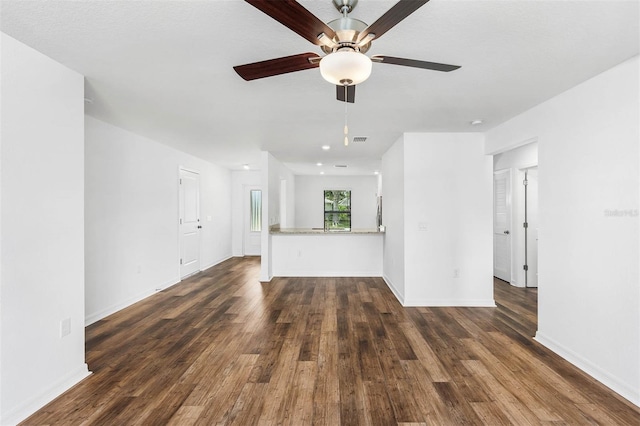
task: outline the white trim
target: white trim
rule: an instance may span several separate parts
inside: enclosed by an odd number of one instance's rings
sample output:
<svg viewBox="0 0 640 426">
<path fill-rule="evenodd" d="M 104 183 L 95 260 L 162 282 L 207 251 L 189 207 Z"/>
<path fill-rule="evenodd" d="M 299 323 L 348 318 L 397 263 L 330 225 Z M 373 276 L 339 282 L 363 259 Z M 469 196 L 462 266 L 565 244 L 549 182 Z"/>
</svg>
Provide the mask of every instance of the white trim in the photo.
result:
<svg viewBox="0 0 640 426">
<path fill-rule="evenodd" d="M 100 311 L 85 317 L 85 327 L 90 325 L 115 313 L 149 297 L 156 293 L 164 290 L 182 282 L 183 279 L 173 278 L 172 279 L 153 287 L 153 289 L 149 289 L 141 293 L 122 302 L 114 304 Z M 206 270 L 223 262 L 233 257 L 234 256 L 228 255 L 198 271 L 193 274 L 193 275 Z"/>
<path fill-rule="evenodd" d="M 180 281 L 181 269 L 181 261 L 180 263 L 182 245 L 181 226 L 180 222 L 181 216 L 181 183 L 180 185 L 181 177 L 181 171 L 184 169 L 179 165 L 177 170 L 178 172 L 176 179 L 178 184 L 177 187 L 178 191 L 177 192 L 177 207 L 175 219 L 175 224 L 176 222 L 178 228 L 177 233 L 177 247 L 178 249 L 176 263 L 176 275 Z"/>
<path fill-rule="evenodd" d="M 623 382 L 618 378 L 613 376 L 577 353 L 565 347 L 556 341 L 543 334 L 538 331 L 533 339 L 552 351 L 583 371 L 635 405 L 640 407 L 640 391 L 633 386 Z"/>
<path fill-rule="evenodd" d="M 406 307 L 496 307 L 495 301 L 492 299 L 409 299 L 402 305 Z"/>
<path fill-rule="evenodd" d="M 219 260 L 212 262 L 214 263 L 209 264 L 202 268 L 199 272 L 202 272 L 223 262 L 232 258 L 233 257 L 237 257 L 232 255 L 228 255 L 224 257 L 219 259 Z"/>
<path fill-rule="evenodd" d="M 170 280 L 164 282 L 158 285 L 153 286 L 144 291 L 132 297 L 128 298 L 123 301 L 116 303 L 101 310 L 85 317 L 85 326 L 88 326 L 106 317 L 132 305 L 160 291 L 179 283 L 180 279 L 175 277 Z"/>
<path fill-rule="evenodd" d="M 5 426 L 16 425 L 74 386 L 84 379 L 92 374 L 88 369 L 87 363 L 83 363 L 80 367 L 62 378 L 52 385 L 52 386 L 26 401 L 22 404 L 6 413 L 0 420 L 0 424 Z"/>
<path fill-rule="evenodd" d="M 495 155 L 503 153 L 529 144 L 538 142 L 538 136 L 533 137 L 529 138 L 522 141 L 511 144 L 507 146 L 503 146 L 499 148 L 494 151 L 489 152 L 485 152 L 485 155 Z"/>
<path fill-rule="evenodd" d="M 274 278 L 273 276 L 271 277 L 265 278 L 261 276 L 259 280 L 261 282 L 269 282 Z"/>
<path fill-rule="evenodd" d="M 519 171 L 523 172 L 526 170 L 528 170 L 539 166 L 537 161 L 534 163 L 524 163 L 523 165 L 519 165 L 516 167 Z"/>
<path fill-rule="evenodd" d="M 184 170 L 188 172 L 194 173 L 200 175 L 201 173 L 199 169 L 195 169 L 187 167 L 180 165 L 178 166 L 179 170 Z"/>
<path fill-rule="evenodd" d="M 404 297 L 399 291 L 388 276 L 383 275 L 383 279 L 389 288 L 400 303 L 400 304 L 404 306 L 404 301 L 405 303 Z"/>
</svg>

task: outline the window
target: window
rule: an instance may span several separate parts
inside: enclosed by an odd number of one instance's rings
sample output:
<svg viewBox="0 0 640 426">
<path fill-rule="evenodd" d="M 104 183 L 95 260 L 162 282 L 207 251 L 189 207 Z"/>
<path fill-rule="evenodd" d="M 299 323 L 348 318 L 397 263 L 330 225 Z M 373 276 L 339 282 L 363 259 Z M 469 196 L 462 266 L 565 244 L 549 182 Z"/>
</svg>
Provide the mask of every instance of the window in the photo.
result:
<svg viewBox="0 0 640 426">
<path fill-rule="evenodd" d="M 324 190 L 324 227 L 325 231 L 351 231 L 351 190 Z"/>
<path fill-rule="evenodd" d="M 261 232 L 262 228 L 262 209 L 261 194 L 261 190 L 250 190 L 250 232 Z"/>
</svg>

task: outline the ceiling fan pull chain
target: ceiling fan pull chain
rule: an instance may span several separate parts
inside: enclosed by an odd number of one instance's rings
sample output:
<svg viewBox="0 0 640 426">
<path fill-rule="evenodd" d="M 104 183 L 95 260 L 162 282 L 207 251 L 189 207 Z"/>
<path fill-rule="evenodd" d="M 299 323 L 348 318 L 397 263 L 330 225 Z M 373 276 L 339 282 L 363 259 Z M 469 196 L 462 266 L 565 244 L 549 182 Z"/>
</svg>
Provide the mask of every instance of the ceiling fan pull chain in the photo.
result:
<svg viewBox="0 0 640 426">
<path fill-rule="evenodd" d="M 344 100 L 345 106 L 345 117 L 344 136 L 345 134 L 344 141 L 344 146 L 348 146 L 349 142 L 348 135 L 348 123 L 347 119 L 348 115 L 348 110 L 347 93 L 348 87 L 345 83 L 344 87 L 345 93 L 345 102 Z"/>
</svg>

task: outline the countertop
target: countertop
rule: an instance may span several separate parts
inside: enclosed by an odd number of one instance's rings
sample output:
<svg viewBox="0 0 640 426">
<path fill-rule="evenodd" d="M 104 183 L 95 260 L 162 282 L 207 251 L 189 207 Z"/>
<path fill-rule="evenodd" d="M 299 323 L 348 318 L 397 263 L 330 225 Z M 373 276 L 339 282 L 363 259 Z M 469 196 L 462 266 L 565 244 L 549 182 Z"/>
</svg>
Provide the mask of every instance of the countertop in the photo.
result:
<svg viewBox="0 0 640 426">
<path fill-rule="evenodd" d="M 342 235 L 365 234 L 384 234 L 384 232 L 374 228 L 364 229 L 353 229 L 349 231 L 325 231 L 324 228 L 273 228 L 269 230 L 271 234 L 292 235 Z"/>
</svg>

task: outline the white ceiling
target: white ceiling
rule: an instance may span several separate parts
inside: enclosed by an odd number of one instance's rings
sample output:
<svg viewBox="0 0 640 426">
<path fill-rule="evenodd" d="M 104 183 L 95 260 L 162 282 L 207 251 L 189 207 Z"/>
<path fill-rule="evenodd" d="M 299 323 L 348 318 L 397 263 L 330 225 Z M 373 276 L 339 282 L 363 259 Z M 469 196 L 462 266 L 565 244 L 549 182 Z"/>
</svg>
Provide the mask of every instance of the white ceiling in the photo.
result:
<svg viewBox="0 0 640 426">
<path fill-rule="evenodd" d="M 335 100 L 335 87 L 324 81 L 316 69 L 247 82 L 234 73 L 232 66 L 305 52 L 321 53 L 318 48 L 242 0 L 170 1 L 54 1 L 1 0 L 1 30 L 86 76 L 87 114 L 232 169 L 240 169 L 245 162 L 258 169 L 260 150 L 268 150 L 298 174 L 316 174 L 323 169 L 328 174 L 369 174 L 380 167 L 380 157 L 403 132 L 482 132 L 639 53 L 639 1 L 432 0 L 373 43 L 369 54 L 382 54 L 463 66 L 457 71 L 446 73 L 375 63 L 371 78 L 357 87 L 355 105 L 349 105 L 348 117 L 351 136 L 368 136 L 366 143 L 343 146 L 344 103 Z M 360 0 L 351 16 L 371 24 L 394 4 L 396 0 Z M 340 17 L 330 0 L 309 0 L 300 2 L 324 22 Z M 333 169 L 332 164 L 348 164 L 346 171 Z M 473 119 L 485 120 L 479 127 L 468 124 Z M 331 151 L 320 150 L 325 143 L 331 145 Z"/>
</svg>

